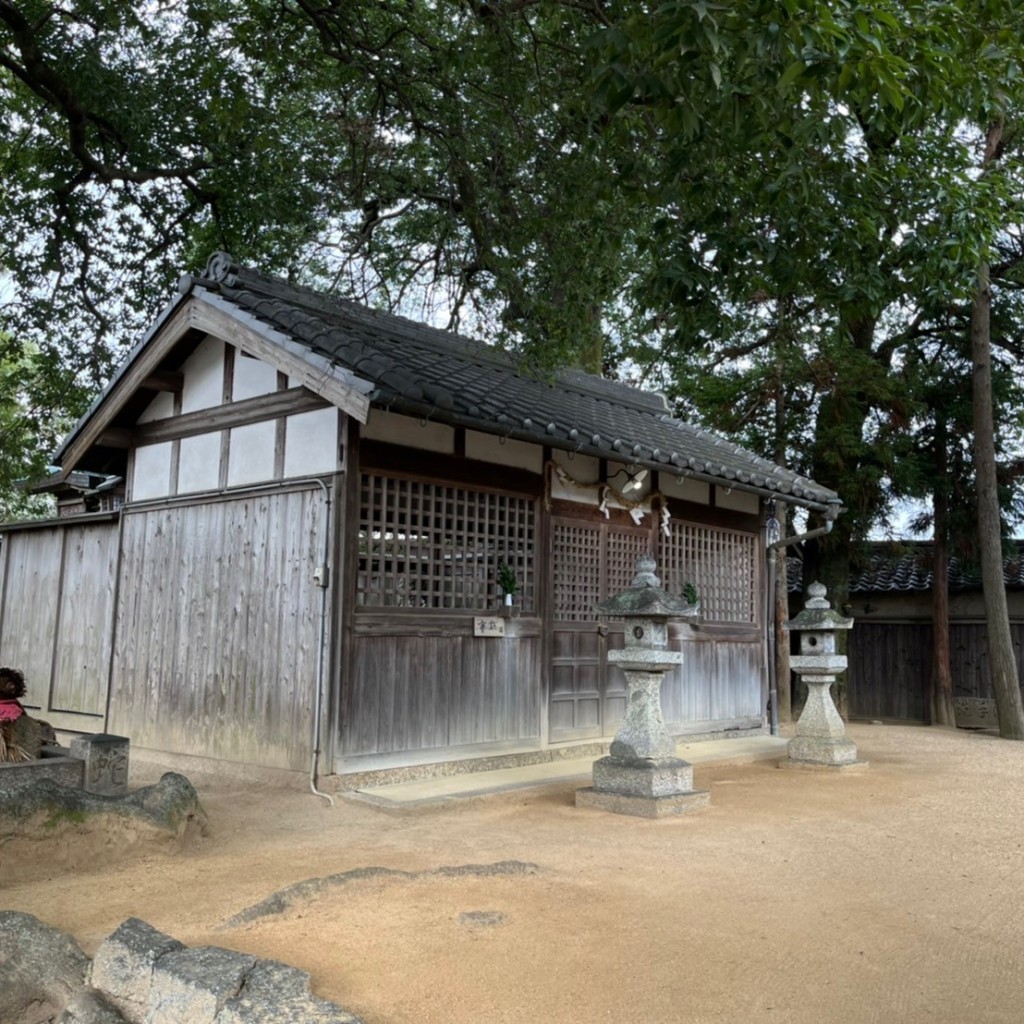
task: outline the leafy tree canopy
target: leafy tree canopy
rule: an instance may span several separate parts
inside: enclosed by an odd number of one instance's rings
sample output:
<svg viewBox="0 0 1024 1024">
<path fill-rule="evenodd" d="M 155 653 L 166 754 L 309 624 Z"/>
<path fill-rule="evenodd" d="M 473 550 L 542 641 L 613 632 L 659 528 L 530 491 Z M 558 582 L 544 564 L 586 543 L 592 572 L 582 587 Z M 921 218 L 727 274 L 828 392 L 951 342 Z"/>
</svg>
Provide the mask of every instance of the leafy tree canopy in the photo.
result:
<svg viewBox="0 0 1024 1024">
<path fill-rule="evenodd" d="M 901 372 L 951 309 L 964 304 L 980 257 L 993 253 L 1007 295 L 1021 258 L 1012 226 L 1021 193 L 1012 132 L 1000 173 L 978 178 L 978 131 L 995 110 L 1017 111 L 1021 49 L 1010 2 L 851 0 L 662 0 L 349 0 L 345 3 L 166 0 L 150 4 L 0 0 L 0 261 L 15 285 L 2 324 L 88 383 L 97 384 L 183 268 L 198 270 L 214 248 L 314 284 L 504 338 L 543 366 L 566 361 L 623 369 L 668 388 L 685 411 L 734 431 L 842 492 L 851 507 L 843 542 L 878 516 L 900 463 L 893 437 L 921 411 L 915 376 Z"/>
</svg>

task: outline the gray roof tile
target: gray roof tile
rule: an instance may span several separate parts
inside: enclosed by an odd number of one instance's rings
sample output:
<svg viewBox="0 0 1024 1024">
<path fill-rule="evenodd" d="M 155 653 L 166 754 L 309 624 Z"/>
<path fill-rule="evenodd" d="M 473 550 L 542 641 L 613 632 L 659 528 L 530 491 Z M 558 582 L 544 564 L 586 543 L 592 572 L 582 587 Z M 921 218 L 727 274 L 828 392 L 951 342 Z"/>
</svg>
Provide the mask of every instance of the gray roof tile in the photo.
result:
<svg viewBox="0 0 1024 1024">
<path fill-rule="evenodd" d="M 510 354 L 455 334 L 267 277 L 247 268 L 233 266 L 216 280 L 206 276 L 193 282 L 372 384 L 371 400 L 377 406 L 589 454 L 706 477 L 727 485 L 778 493 L 816 507 L 838 502 L 837 494 L 706 431 L 672 418 L 663 397 L 576 370 L 564 370 L 548 380 L 520 371 Z"/>
</svg>

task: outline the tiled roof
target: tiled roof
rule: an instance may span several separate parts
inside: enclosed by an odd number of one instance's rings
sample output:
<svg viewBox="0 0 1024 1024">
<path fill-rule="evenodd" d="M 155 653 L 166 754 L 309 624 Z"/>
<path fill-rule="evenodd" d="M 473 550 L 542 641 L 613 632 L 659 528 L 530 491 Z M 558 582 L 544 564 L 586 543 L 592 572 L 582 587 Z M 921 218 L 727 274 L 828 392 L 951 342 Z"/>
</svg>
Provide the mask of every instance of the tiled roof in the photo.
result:
<svg viewBox="0 0 1024 1024">
<path fill-rule="evenodd" d="M 933 578 L 932 549 L 929 545 L 919 550 L 897 557 L 880 554 L 873 555 L 868 568 L 851 581 L 850 593 L 912 592 L 930 591 Z M 980 568 L 974 565 L 968 567 L 954 555 L 949 560 L 947 577 L 950 590 L 979 590 L 982 585 Z M 1019 589 L 1024 587 L 1024 551 L 1019 548 L 1014 556 L 1005 558 L 1003 564 L 1003 580 L 1006 587 Z"/>
<path fill-rule="evenodd" d="M 851 579 L 850 594 L 929 592 L 932 588 L 933 574 L 932 544 L 915 544 L 914 549 L 894 554 L 883 550 L 872 554 L 867 568 Z M 948 584 L 950 591 L 980 590 L 982 585 L 980 570 L 977 566 L 966 567 L 956 556 L 949 558 Z M 1011 589 L 1024 589 L 1024 541 L 1019 541 L 1016 554 L 1004 559 L 1003 570 L 1004 585 Z M 790 557 L 787 561 L 788 590 L 799 593 L 802 589 L 802 564 L 800 558 Z"/>
<path fill-rule="evenodd" d="M 371 401 L 376 406 L 501 435 L 705 479 L 741 489 L 773 493 L 812 507 L 838 506 L 837 494 L 704 430 L 672 418 L 663 396 L 644 392 L 621 383 L 569 369 L 544 380 L 520 371 L 511 355 L 481 342 L 304 288 L 234 265 L 224 253 L 215 255 L 202 278 L 184 279 L 184 290 L 192 288 L 198 299 L 210 293 L 373 385 Z"/>
</svg>

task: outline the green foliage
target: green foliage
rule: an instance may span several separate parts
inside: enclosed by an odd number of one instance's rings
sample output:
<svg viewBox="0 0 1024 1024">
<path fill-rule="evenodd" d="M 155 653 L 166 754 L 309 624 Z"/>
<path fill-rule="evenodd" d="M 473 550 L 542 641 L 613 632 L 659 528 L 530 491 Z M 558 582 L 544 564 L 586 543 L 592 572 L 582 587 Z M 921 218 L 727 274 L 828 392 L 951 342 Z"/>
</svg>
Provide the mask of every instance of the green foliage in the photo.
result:
<svg viewBox="0 0 1024 1024">
<path fill-rule="evenodd" d="M 518 579 L 514 567 L 502 560 L 498 562 L 497 569 L 497 583 L 503 594 L 514 596 L 520 590 Z"/>
<path fill-rule="evenodd" d="M 27 486 L 47 475 L 46 456 L 71 424 L 69 413 L 82 409 L 82 393 L 51 356 L 45 355 L 31 345 L 19 346 L 7 336 L 0 334 L 0 523 L 52 515 L 52 502 L 48 497 L 27 492 Z M 54 409 L 63 411 L 55 416 Z"/>
<path fill-rule="evenodd" d="M 25 409 L 82 407 L 58 394 L 65 381 L 96 387 L 184 269 L 199 270 L 213 248 L 297 279 L 452 326 L 465 326 L 516 347 L 539 371 L 570 361 L 662 386 L 685 412 L 838 489 L 850 509 L 828 541 L 839 550 L 883 515 L 891 495 L 918 493 L 905 438 L 927 421 L 927 363 L 938 330 L 948 331 L 974 288 L 978 261 L 991 258 L 1006 298 L 1021 269 L 1019 142 L 1011 129 L 998 169 L 980 178 L 979 131 L 993 115 L 1015 125 L 1020 106 L 1022 49 L 1013 4 L 882 0 L 665 0 L 656 4 L 625 3 L 356 0 L 341 4 L 174 0 L 145 6 L 82 0 L 63 5 L 23 0 L 0 6 L 0 260 L 13 282 L 15 298 L 0 311 L 0 324 L 47 368 L 14 390 Z"/>
</svg>

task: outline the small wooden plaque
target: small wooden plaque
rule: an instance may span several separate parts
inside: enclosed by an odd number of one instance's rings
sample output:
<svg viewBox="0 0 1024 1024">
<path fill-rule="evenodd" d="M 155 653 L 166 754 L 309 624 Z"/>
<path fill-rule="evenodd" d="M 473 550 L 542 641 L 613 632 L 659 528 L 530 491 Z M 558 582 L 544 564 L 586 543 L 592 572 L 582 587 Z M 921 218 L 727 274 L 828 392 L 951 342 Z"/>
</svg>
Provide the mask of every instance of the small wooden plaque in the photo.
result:
<svg viewBox="0 0 1024 1024">
<path fill-rule="evenodd" d="M 501 617 L 474 617 L 474 637 L 505 637 L 505 620 Z"/>
</svg>

